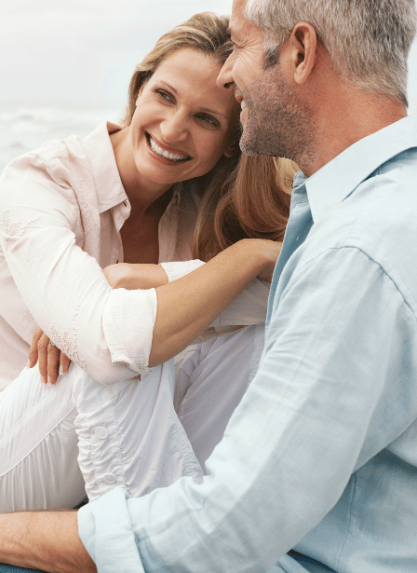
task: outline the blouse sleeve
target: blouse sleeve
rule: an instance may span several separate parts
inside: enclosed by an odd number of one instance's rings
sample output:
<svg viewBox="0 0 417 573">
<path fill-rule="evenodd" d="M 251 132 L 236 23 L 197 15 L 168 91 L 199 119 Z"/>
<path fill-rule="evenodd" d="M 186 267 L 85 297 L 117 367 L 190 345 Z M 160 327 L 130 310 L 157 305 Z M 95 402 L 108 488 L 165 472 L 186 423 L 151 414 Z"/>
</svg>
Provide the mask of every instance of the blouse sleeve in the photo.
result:
<svg viewBox="0 0 417 573">
<path fill-rule="evenodd" d="M 93 377 L 105 384 L 131 378 L 136 374 L 146 374 L 156 312 L 156 295 L 154 290 L 122 292 L 112 290 L 95 258 L 83 251 L 77 244 L 78 234 L 83 232 L 77 203 L 70 187 L 44 159 L 35 155 L 26 155 L 16 160 L 4 170 L 0 179 L 0 241 L 10 272 L 25 303 L 36 322 L 59 348 Z"/>
</svg>

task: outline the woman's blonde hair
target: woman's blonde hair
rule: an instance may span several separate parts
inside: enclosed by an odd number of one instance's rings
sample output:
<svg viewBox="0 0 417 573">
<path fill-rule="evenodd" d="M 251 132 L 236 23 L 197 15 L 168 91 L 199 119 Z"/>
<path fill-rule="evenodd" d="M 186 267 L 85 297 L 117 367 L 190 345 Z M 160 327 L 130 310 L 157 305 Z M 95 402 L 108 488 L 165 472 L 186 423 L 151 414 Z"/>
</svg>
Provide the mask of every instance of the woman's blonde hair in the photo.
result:
<svg viewBox="0 0 417 573">
<path fill-rule="evenodd" d="M 288 160 L 263 157 L 250 157 L 242 155 L 239 148 L 240 128 L 236 121 L 233 145 L 234 153 L 232 157 L 222 157 L 212 171 L 198 179 L 198 183 L 204 190 L 203 198 L 196 225 L 193 240 L 193 256 L 207 261 L 220 251 L 240 239 L 246 237 L 259 238 L 259 237 L 282 241 L 289 213 L 290 191 L 295 170 L 295 164 Z M 185 23 L 174 28 L 159 39 L 154 48 L 136 68 L 130 83 L 128 105 L 121 123 L 126 126 L 130 124 L 136 108 L 136 102 L 141 88 L 156 70 L 163 60 L 175 51 L 185 48 L 192 48 L 215 58 L 222 64 L 226 61 L 233 49 L 229 33 L 229 19 L 209 12 L 203 12 L 192 17 Z"/>
</svg>

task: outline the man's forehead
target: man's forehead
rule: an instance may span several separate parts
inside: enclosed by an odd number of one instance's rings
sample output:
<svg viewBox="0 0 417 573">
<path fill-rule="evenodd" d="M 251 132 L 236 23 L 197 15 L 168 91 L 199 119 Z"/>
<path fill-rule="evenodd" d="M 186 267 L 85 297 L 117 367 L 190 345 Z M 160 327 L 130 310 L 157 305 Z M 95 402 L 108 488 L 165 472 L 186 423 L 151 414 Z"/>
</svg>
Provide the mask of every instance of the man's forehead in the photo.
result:
<svg viewBox="0 0 417 573">
<path fill-rule="evenodd" d="M 232 8 L 232 11 L 229 28 L 233 39 L 246 42 L 263 42 L 263 34 L 261 29 L 255 24 L 244 17 L 244 11 L 248 0 L 234 0 Z"/>
<path fill-rule="evenodd" d="M 233 26 L 237 26 L 239 22 L 243 19 L 243 14 L 246 4 L 246 0 L 233 0 L 232 8 L 232 12 L 230 20 L 230 27 L 233 28 Z"/>
<path fill-rule="evenodd" d="M 232 11 L 229 28 L 232 34 L 236 34 L 242 31 L 248 32 L 249 28 L 257 28 L 254 24 L 248 21 L 244 16 L 244 11 L 248 0 L 234 0 L 232 7 Z"/>
</svg>

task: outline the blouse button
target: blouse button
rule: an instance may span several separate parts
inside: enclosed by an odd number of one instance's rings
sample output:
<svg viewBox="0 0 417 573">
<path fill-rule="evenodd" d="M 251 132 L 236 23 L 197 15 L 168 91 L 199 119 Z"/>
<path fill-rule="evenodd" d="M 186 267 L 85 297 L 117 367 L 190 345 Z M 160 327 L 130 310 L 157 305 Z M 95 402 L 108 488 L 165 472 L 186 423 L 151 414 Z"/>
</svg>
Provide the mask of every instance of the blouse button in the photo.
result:
<svg viewBox="0 0 417 573">
<path fill-rule="evenodd" d="M 107 438 L 108 436 L 108 432 L 106 428 L 102 427 L 97 427 L 95 431 L 95 433 L 98 438 L 103 440 Z"/>
<path fill-rule="evenodd" d="M 104 477 L 104 481 L 108 484 L 114 484 L 116 481 L 116 477 L 112 474 L 106 474 Z"/>
</svg>

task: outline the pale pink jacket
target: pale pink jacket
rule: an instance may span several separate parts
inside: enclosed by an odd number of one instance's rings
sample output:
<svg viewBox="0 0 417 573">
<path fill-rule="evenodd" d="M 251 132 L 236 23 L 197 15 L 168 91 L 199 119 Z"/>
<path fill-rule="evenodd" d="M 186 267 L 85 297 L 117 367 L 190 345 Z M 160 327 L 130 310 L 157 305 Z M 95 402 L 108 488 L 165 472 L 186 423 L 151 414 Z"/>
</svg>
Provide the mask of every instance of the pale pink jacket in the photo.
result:
<svg viewBox="0 0 417 573">
<path fill-rule="evenodd" d="M 3 170 L 0 179 L 0 390 L 10 383 L 27 363 L 29 345 L 35 328 L 39 325 L 69 357 L 102 383 L 109 384 L 147 372 L 157 305 L 155 289 L 129 291 L 110 288 L 101 269 L 108 265 L 123 261 L 123 250 L 119 231 L 130 213 L 130 205 L 119 176 L 109 135 L 120 128 L 111 123 L 99 127 L 86 138 L 72 136 L 62 141 L 48 142 L 39 149 L 18 158 Z M 192 258 L 189 244 L 201 195 L 193 183 L 185 183 L 177 189 L 160 222 L 159 229 L 160 261 L 186 261 Z M 226 316 L 217 319 L 216 326 L 259 323 L 264 321 L 268 288 L 256 280 Z M 165 266 L 171 280 L 192 270 L 197 263 Z"/>
</svg>

